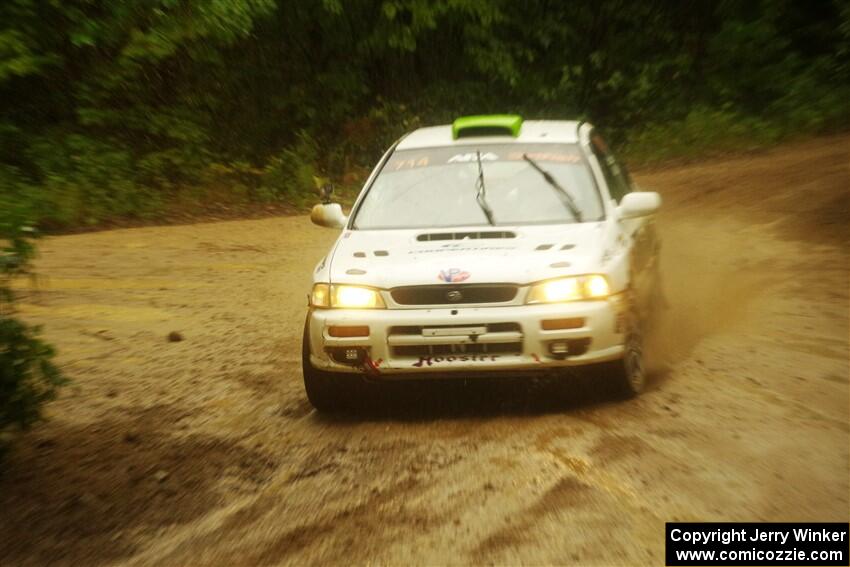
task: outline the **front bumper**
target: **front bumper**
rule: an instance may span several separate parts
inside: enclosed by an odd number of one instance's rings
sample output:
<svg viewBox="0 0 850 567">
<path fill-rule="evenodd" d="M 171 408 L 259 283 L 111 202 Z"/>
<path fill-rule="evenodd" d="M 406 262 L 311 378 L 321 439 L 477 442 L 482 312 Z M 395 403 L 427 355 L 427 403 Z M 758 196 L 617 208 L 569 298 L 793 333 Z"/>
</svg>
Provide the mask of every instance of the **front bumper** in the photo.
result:
<svg viewBox="0 0 850 567">
<path fill-rule="evenodd" d="M 475 374 L 504 371 L 545 371 L 612 360 L 622 357 L 625 299 L 620 295 L 603 300 L 550 304 L 492 307 L 354 310 L 336 309 L 312 309 L 309 314 L 310 362 L 315 368 L 335 372 L 363 373 L 382 378 L 398 378 L 413 377 L 417 374 Z M 369 326 L 369 337 L 333 337 L 329 327 Z M 544 330 L 542 321 L 569 320 L 574 328 Z M 345 353 L 358 352 L 358 360 L 345 360 Z"/>
</svg>

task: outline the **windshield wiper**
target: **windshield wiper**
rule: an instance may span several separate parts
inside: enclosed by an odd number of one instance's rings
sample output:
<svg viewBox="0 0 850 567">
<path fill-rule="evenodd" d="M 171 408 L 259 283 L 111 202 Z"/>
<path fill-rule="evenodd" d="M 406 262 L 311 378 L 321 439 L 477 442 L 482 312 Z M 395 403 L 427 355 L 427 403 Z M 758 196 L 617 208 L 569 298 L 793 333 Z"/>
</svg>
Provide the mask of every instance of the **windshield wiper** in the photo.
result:
<svg viewBox="0 0 850 567">
<path fill-rule="evenodd" d="M 486 201 L 486 194 L 483 170 L 480 151 L 476 152 L 479 174 L 476 183 L 477 194 L 476 195 L 476 200 L 481 209 L 484 213 L 490 225 L 495 226 L 492 210 Z"/>
<path fill-rule="evenodd" d="M 563 203 L 578 222 L 582 222 L 582 215 L 572 196 L 559 184 L 551 174 L 540 166 L 526 154 L 523 154 L 523 159 L 529 163 L 534 169 L 542 175 L 546 182 L 558 192 Z"/>
</svg>

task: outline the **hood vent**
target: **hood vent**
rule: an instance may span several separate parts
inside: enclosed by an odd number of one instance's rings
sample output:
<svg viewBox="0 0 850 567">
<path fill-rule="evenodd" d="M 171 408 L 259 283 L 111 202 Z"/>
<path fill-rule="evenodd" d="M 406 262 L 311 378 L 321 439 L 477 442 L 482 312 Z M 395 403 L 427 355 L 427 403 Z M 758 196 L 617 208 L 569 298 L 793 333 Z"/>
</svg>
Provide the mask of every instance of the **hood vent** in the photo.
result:
<svg viewBox="0 0 850 567">
<path fill-rule="evenodd" d="M 456 232 L 434 233 L 425 233 L 417 236 L 417 241 L 436 241 L 455 240 L 478 239 L 509 239 L 516 238 L 516 233 L 509 231 L 476 231 L 474 232 Z"/>
</svg>

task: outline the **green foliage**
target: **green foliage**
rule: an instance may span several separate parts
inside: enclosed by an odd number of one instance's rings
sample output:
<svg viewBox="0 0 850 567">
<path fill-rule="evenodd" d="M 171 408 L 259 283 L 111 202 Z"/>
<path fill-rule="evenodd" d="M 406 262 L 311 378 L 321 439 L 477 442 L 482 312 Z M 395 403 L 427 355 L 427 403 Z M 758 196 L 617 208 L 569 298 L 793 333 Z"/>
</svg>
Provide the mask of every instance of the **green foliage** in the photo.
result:
<svg viewBox="0 0 850 567">
<path fill-rule="evenodd" d="M 51 362 L 54 352 L 52 348 L 37 337 L 38 328 L 29 327 L 17 319 L 0 315 L 0 384 L 0 433 L 10 427 L 25 428 L 41 418 L 42 405 L 55 397 L 57 388 L 66 382 L 56 366 Z"/>
<path fill-rule="evenodd" d="M 640 163 L 655 163 L 672 157 L 683 158 L 692 158 L 718 152 L 729 152 L 753 149 L 776 141 L 783 134 L 781 130 L 762 120 L 738 114 L 730 110 L 719 110 L 703 107 L 697 107 L 691 111 L 682 119 L 677 121 L 651 125 L 632 135 L 628 144 L 625 148 L 625 154 L 630 161 Z"/>
<path fill-rule="evenodd" d="M 31 240 L 38 234 L 26 221 L 27 209 L 18 205 L 7 199 L 0 198 L 0 210 L 4 210 L 4 214 L 0 221 L 0 313 L 5 314 L 10 313 L 14 295 L 10 286 L 12 278 L 29 275 L 30 262 L 36 253 Z M 5 172 L 10 177 L 14 176 L 14 172 Z"/>
<path fill-rule="evenodd" d="M 53 349 L 38 338 L 38 328 L 30 327 L 14 317 L 14 295 L 10 285 L 11 279 L 29 274 L 29 262 L 34 254 L 32 240 L 37 233 L 25 222 L 26 210 L 1 198 L 0 205 L 5 213 L 0 220 L 0 451 L 4 436 L 13 428 L 26 428 L 40 418 L 42 405 L 54 397 L 57 388 L 65 382 L 57 367 L 52 363 Z"/>
<path fill-rule="evenodd" d="M 627 140 L 630 154 L 655 159 L 772 142 L 788 136 L 835 130 L 850 125 L 847 98 L 850 81 L 850 10 L 846 1 L 756 0 L 700 0 L 679 4 L 655 0 L 634 3 L 485 0 L 371 0 L 287 2 L 280 0 L 152 0 L 144 2 L 10 0 L 0 4 L 0 194 L 31 206 L 41 227 L 74 227 L 127 216 L 154 217 L 171 203 L 211 188 L 236 200 L 311 200 L 313 175 L 330 175 L 346 184 L 375 162 L 383 149 L 404 132 L 423 124 L 446 123 L 463 114 L 512 113 L 544 118 L 579 117 L 604 126 L 615 140 Z"/>
<path fill-rule="evenodd" d="M 284 198 L 297 204 L 307 204 L 302 202 L 306 197 L 315 195 L 315 184 L 314 179 L 317 175 L 316 165 L 319 154 L 319 149 L 315 141 L 305 132 L 300 132 L 297 137 L 295 143 L 275 156 L 271 157 L 261 174 L 260 196 L 264 200 L 269 200 Z"/>
<path fill-rule="evenodd" d="M 37 73 L 45 66 L 56 61 L 56 57 L 36 55 L 28 44 L 26 36 L 17 30 L 8 29 L 0 31 L 0 82 L 13 76 L 24 76 Z"/>
<path fill-rule="evenodd" d="M 149 209 L 151 192 L 134 182 L 135 174 L 133 161 L 130 152 L 116 144 L 76 134 L 64 136 L 58 134 L 34 140 L 30 148 L 32 163 L 38 168 L 41 183 L 34 204 L 38 205 L 41 212 L 41 221 L 51 226 L 77 226 L 94 224 L 104 219 L 143 213 Z"/>
</svg>

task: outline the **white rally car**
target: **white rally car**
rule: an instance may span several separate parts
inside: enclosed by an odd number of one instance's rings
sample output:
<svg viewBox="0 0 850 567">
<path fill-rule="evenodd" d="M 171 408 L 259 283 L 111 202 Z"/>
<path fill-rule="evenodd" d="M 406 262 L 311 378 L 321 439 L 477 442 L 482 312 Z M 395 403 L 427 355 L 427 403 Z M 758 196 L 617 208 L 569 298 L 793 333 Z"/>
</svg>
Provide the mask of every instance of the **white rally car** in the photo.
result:
<svg viewBox="0 0 850 567">
<path fill-rule="evenodd" d="M 317 225 L 342 229 L 340 237 L 315 269 L 303 341 L 303 377 L 308 398 L 319 411 L 343 408 L 364 381 L 402 380 L 427 377 L 470 378 L 478 376 L 556 374 L 568 367 L 603 364 L 627 396 L 637 394 L 644 385 L 642 329 L 658 292 L 658 242 L 652 217 L 661 203 L 658 193 L 637 191 L 590 123 L 571 121 L 525 121 L 513 115 L 459 117 L 452 125 L 421 128 L 404 136 L 383 155 L 346 218 L 339 204 L 326 202 L 315 206 L 310 216 Z"/>
</svg>

